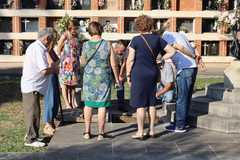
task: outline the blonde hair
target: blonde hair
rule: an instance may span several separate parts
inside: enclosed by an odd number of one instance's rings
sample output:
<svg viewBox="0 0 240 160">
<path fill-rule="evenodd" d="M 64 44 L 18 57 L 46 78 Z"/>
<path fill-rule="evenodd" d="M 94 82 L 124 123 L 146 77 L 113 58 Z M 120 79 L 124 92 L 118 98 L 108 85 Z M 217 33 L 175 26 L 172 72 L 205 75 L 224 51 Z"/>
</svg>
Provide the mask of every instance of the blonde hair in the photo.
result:
<svg viewBox="0 0 240 160">
<path fill-rule="evenodd" d="M 57 42 L 53 42 L 53 40 L 47 48 L 49 51 L 53 51 L 54 47 L 56 43 Z M 55 29 L 51 28 L 53 32 L 53 37 L 54 35 L 55 33 L 58 37 L 58 33 Z"/>
</svg>

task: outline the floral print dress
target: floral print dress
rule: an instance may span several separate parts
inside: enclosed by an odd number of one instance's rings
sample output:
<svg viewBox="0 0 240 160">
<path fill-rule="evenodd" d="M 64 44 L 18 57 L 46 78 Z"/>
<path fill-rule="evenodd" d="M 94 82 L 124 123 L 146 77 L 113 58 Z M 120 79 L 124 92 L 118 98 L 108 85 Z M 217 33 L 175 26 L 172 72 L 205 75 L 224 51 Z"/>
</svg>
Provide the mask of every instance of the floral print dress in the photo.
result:
<svg viewBox="0 0 240 160">
<path fill-rule="evenodd" d="M 74 41 L 71 39 L 70 39 L 68 34 L 65 34 L 66 38 L 67 36 L 67 41 L 64 46 L 63 48 L 63 52 L 61 56 L 60 70 L 59 75 L 59 80 L 60 84 L 68 85 L 69 86 L 73 86 L 79 83 L 80 83 L 80 64 L 79 60 L 80 54 L 80 45 L 78 41 L 76 36 L 76 41 Z"/>
<path fill-rule="evenodd" d="M 103 40 L 103 41 L 101 45 L 100 44 L 101 40 L 100 41 L 94 42 L 88 41 L 83 44 L 84 54 L 83 52 L 84 57 L 88 63 L 86 66 L 84 70 L 83 81 L 83 95 L 85 106 L 94 107 L 106 107 L 111 106 L 111 74 L 109 45 L 109 41 Z M 90 61 L 89 60 L 95 52 L 99 45 L 100 46 L 96 54 L 95 55 Z"/>
</svg>

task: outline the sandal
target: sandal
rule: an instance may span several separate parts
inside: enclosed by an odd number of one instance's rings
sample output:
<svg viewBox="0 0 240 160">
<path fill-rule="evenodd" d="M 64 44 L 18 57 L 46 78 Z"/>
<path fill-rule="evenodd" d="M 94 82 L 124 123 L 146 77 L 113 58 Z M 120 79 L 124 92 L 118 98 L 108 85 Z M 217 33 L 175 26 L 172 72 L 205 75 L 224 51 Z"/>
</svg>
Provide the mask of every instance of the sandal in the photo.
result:
<svg viewBox="0 0 240 160">
<path fill-rule="evenodd" d="M 103 140 L 112 139 L 113 137 L 113 136 L 105 134 L 106 133 L 102 134 L 99 133 L 98 136 L 101 135 L 99 136 L 103 136 L 102 137 L 98 137 L 97 140 Z"/>
<path fill-rule="evenodd" d="M 71 105 L 66 105 L 65 108 L 68 109 L 73 109 Z"/>
<path fill-rule="evenodd" d="M 83 138 L 86 139 L 90 139 L 91 137 L 91 136 L 90 132 L 84 132 L 83 134 Z M 88 136 L 84 135 L 86 134 L 90 134 Z"/>
<path fill-rule="evenodd" d="M 135 139 L 144 140 L 146 138 L 142 135 L 139 135 L 136 134 L 132 135 L 132 138 Z"/>
<path fill-rule="evenodd" d="M 149 129 L 145 134 L 144 132 L 144 137 L 152 138 L 156 138 L 156 136 L 154 132 L 149 132 Z"/>
<path fill-rule="evenodd" d="M 46 126 L 45 124 L 44 133 L 46 134 L 53 135 L 54 134 L 56 130 L 50 125 L 51 126 Z"/>
</svg>

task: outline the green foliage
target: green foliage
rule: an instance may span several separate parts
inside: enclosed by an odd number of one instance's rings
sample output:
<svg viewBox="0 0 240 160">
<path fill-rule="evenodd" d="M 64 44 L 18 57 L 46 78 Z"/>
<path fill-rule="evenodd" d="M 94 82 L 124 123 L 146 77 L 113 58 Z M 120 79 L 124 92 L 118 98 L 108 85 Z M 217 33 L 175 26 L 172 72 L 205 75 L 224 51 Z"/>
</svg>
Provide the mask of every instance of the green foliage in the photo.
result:
<svg viewBox="0 0 240 160">
<path fill-rule="evenodd" d="M 65 16 L 60 19 L 58 19 L 58 23 L 59 21 L 58 26 L 59 27 L 58 34 L 58 40 L 59 40 L 62 34 L 66 33 L 67 29 L 67 23 L 69 19 L 70 21 L 70 18 L 68 14 L 66 13 L 65 12 Z"/>
</svg>

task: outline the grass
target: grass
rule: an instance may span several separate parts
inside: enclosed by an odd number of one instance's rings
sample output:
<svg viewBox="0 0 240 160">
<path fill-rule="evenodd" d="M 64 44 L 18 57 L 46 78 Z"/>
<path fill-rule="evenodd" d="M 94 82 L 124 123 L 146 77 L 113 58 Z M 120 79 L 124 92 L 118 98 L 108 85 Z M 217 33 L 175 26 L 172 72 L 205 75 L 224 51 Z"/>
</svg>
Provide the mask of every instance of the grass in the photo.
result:
<svg viewBox="0 0 240 160">
<path fill-rule="evenodd" d="M 1 80 L 0 83 L 0 144 L 1 142 L 0 148 L 0 152 L 44 152 L 48 146 L 41 148 L 36 148 L 24 146 L 23 138 L 26 133 L 24 122 L 23 113 L 23 109 L 22 96 L 20 86 L 20 80 Z M 205 85 L 208 84 L 223 82 L 223 79 L 207 79 L 197 79 L 195 85 L 194 90 L 197 91 L 205 89 Z M 44 102 L 42 95 L 40 99 L 41 111 L 40 132 L 40 136 L 49 137 L 44 139 L 47 144 L 51 140 L 51 136 L 45 135 L 43 132 L 44 125 L 43 118 L 43 110 Z M 130 99 L 130 87 L 125 82 L 125 99 Z M 112 91 L 112 99 L 117 99 L 117 94 L 115 88 Z M 63 97 L 61 97 L 62 104 L 64 105 Z"/>
</svg>

